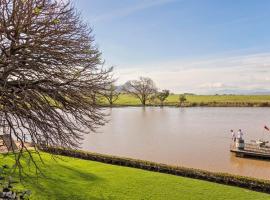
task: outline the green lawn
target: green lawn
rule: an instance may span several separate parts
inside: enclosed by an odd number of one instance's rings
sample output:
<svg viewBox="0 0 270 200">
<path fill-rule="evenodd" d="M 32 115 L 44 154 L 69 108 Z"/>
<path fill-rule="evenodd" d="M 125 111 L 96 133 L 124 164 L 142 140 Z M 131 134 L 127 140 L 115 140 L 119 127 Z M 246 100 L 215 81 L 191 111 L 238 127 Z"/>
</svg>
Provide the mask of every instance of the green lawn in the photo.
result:
<svg viewBox="0 0 270 200">
<path fill-rule="evenodd" d="M 253 105 L 258 106 L 263 106 L 263 104 L 268 103 L 270 106 L 270 95 L 187 95 L 186 97 L 187 101 L 186 104 L 187 106 L 194 105 L 192 106 L 205 105 L 218 105 L 222 106 L 231 105 L 240 105 L 249 106 Z M 125 94 L 121 94 L 119 98 L 114 104 L 118 106 L 126 106 L 128 105 L 133 106 L 141 105 L 140 100 L 132 96 Z M 179 105 L 179 95 L 175 94 L 174 95 L 170 95 L 165 102 L 165 105 Z M 146 102 L 149 104 L 159 105 L 161 103 L 157 101 L 153 102 L 155 103 Z M 104 99 L 102 103 L 107 103 Z M 246 105 L 249 104 L 251 105 Z"/>
<path fill-rule="evenodd" d="M 270 199 L 270 195 L 251 191 L 244 189 L 197 180 L 170 175 L 130 168 L 111 165 L 95 162 L 60 156 L 61 160 L 54 161 L 49 154 L 43 153 L 42 156 L 46 164 L 44 166 L 40 164 L 46 177 L 35 179 L 25 178 L 25 187 L 32 191 L 32 195 L 31 199 L 44 200 L 91 200 L 105 199 L 108 200 L 120 199 L 127 200 L 137 199 L 142 200 L 152 199 L 156 200 L 160 199 L 177 200 L 230 200 L 234 199 L 241 200 L 263 200 Z M 4 162 L 12 163 L 11 158 L 7 158 L 1 159 L 2 164 Z M 32 167 L 30 171 L 26 170 L 29 174 L 35 175 Z"/>
</svg>

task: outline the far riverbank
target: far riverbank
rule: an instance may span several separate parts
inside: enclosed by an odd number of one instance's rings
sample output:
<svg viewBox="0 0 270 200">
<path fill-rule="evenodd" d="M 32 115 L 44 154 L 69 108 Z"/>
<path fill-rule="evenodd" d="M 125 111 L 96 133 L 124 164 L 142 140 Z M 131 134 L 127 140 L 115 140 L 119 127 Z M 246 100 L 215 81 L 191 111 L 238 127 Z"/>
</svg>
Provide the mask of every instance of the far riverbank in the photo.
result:
<svg viewBox="0 0 270 200">
<path fill-rule="evenodd" d="M 180 106 L 185 107 L 199 107 L 197 106 L 206 107 L 270 107 L 270 95 L 186 95 L 186 101 Z M 118 107 L 133 106 L 140 107 L 142 106 L 138 98 L 125 94 L 121 94 L 111 107 Z M 164 105 L 165 106 L 180 107 L 179 98 L 179 94 L 172 94 L 165 100 Z M 161 106 L 161 102 L 156 100 L 152 101 L 148 101 L 145 106 Z M 101 105 L 106 106 L 111 106 L 103 99 Z"/>
</svg>

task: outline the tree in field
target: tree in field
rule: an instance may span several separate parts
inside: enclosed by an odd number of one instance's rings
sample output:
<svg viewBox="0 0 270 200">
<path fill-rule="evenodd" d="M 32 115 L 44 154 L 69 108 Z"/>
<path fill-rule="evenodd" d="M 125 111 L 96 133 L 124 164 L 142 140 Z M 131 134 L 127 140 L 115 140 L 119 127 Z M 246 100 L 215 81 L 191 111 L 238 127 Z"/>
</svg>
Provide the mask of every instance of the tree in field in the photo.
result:
<svg viewBox="0 0 270 200">
<path fill-rule="evenodd" d="M 143 106 L 145 106 L 147 101 L 157 92 L 157 88 L 156 88 L 155 84 L 152 79 L 145 77 L 140 77 L 139 80 L 133 80 L 129 81 L 124 84 L 123 89 L 126 93 L 131 95 L 139 99 Z"/>
<path fill-rule="evenodd" d="M 167 99 L 170 94 L 170 91 L 168 90 L 162 90 L 162 91 L 157 93 L 156 98 L 159 99 L 160 103 L 161 101 L 161 106 L 165 105 L 164 104 L 164 101 Z"/>
<path fill-rule="evenodd" d="M 67 148 L 77 148 L 84 133 L 91 131 L 104 124 L 104 115 L 100 108 L 95 102 L 95 95 L 111 84 L 110 69 L 104 69 L 100 51 L 95 47 L 92 31 L 81 19 L 76 10 L 67 1 L 45 0 L 0 0 L 0 119 L 0 126 L 3 127 L 5 123 L 9 134 L 20 141 L 22 150 L 26 148 L 23 142 L 24 135 L 29 134 L 31 141 L 36 149 L 41 145 L 46 146 L 59 146 Z M 16 154 L 18 160 L 22 154 Z"/>
<path fill-rule="evenodd" d="M 151 96 L 148 100 L 148 101 L 150 105 L 157 105 L 159 103 L 156 95 L 158 94 L 153 94 L 155 95 L 151 95 Z"/>
<path fill-rule="evenodd" d="M 101 93 L 103 97 L 104 96 L 105 97 L 108 102 L 109 102 L 110 106 L 112 106 L 115 101 L 117 101 L 121 93 L 121 92 L 117 90 L 117 87 L 113 84 L 112 84 L 108 86 L 108 88 Z"/>
<path fill-rule="evenodd" d="M 181 107 L 186 100 L 187 100 L 185 95 L 184 94 L 180 94 L 182 95 L 179 95 L 179 101 Z"/>
</svg>

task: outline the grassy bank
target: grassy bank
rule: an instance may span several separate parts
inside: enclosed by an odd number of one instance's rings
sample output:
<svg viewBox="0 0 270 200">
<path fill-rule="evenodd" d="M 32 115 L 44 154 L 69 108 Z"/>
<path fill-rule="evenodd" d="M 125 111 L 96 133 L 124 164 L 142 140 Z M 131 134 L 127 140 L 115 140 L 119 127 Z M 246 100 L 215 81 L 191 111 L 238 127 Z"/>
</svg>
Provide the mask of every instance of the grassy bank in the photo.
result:
<svg viewBox="0 0 270 200">
<path fill-rule="evenodd" d="M 185 106 L 231 106 L 242 107 L 249 106 L 247 107 L 258 106 L 263 107 L 270 106 L 270 95 L 187 95 L 186 97 L 187 101 L 185 102 Z M 136 98 L 132 96 L 125 94 L 121 94 L 119 98 L 115 103 L 114 105 L 117 106 L 137 106 L 141 105 L 140 101 Z M 179 106 L 179 95 L 174 94 L 176 95 L 170 95 L 164 104 L 168 106 Z M 160 105 L 160 102 L 156 101 L 154 102 L 147 102 L 148 105 Z M 107 103 L 104 99 L 103 103 L 107 104 Z"/>
<path fill-rule="evenodd" d="M 61 160 L 54 161 L 49 154 L 41 153 L 46 165 L 40 165 L 46 177 L 40 178 L 38 180 L 27 178 L 25 180 L 25 187 L 31 189 L 33 193 L 31 199 L 43 200 L 48 199 L 52 200 L 55 199 L 59 200 L 66 199 L 76 200 L 119 199 L 170 199 L 197 200 L 201 199 L 216 200 L 236 199 L 243 200 L 255 199 L 260 200 L 270 199 L 270 195 L 251 191 L 235 187 L 228 186 L 187 178 L 136 169 L 132 168 L 117 166 L 79 159 L 60 156 Z M 7 162 L 12 163 L 11 158 L 7 157 L 0 160 L 2 163 Z M 35 175 L 33 165 L 30 169 L 25 171 L 33 175 Z"/>
</svg>

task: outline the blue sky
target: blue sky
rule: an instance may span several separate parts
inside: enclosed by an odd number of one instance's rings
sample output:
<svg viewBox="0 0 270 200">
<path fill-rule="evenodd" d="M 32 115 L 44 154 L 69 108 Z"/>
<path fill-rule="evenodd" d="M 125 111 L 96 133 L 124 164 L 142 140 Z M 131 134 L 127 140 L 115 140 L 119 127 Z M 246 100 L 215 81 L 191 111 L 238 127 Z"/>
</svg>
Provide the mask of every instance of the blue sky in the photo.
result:
<svg viewBox="0 0 270 200">
<path fill-rule="evenodd" d="M 169 89 L 175 92 L 213 93 L 226 91 L 245 92 L 265 90 L 270 90 L 270 0 L 264 0 L 136 0 L 73 0 L 74 4 L 81 12 L 83 18 L 93 29 L 97 44 L 102 52 L 107 66 L 115 66 L 115 75 L 118 79 L 118 85 L 130 79 L 135 79 L 141 76 L 148 76 L 152 78 L 160 89 Z"/>
</svg>

